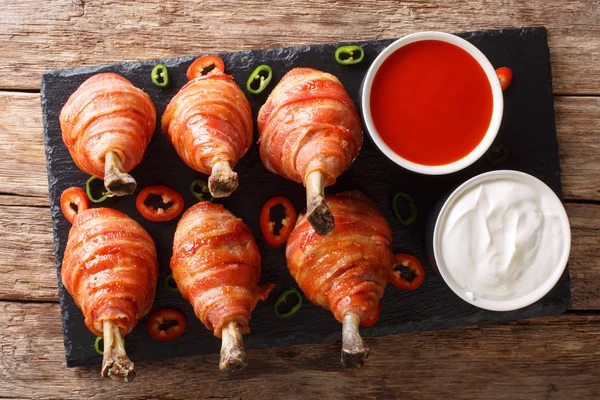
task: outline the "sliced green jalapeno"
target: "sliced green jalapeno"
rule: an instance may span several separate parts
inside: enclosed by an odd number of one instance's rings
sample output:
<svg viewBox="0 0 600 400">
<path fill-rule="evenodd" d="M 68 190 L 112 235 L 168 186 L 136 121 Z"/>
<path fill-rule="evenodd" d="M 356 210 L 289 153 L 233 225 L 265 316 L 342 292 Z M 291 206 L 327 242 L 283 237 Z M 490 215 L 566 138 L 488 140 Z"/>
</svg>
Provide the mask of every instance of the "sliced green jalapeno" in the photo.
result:
<svg viewBox="0 0 600 400">
<path fill-rule="evenodd" d="M 498 145 L 488 151 L 486 157 L 489 163 L 493 165 L 497 165 L 503 163 L 508 157 L 508 150 L 507 146 L 503 145 Z"/>
<path fill-rule="evenodd" d="M 253 71 L 248 79 L 246 87 L 248 91 L 253 94 L 258 94 L 264 91 L 270 82 L 272 78 L 272 69 L 267 65 L 260 65 Z"/>
<path fill-rule="evenodd" d="M 210 191 L 208 185 L 205 181 L 197 179 L 199 180 L 193 180 L 190 186 L 190 190 L 193 196 L 199 201 L 205 201 L 207 200 L 211 202 L 215 199 L 212 195 L 209 200 L 203 196 L 210 194 Z M 199 187 L 200 191 L 195 188 Z"/>
<path fill-rule="evenodd" d="M 173 278 L 173 274 L 171 273 L 165 278 L 164 283 L 164 287 L 169 291 L 179 293 L 178 287 L 177 286 Z"/>
<path fill-rule="evenodd" d="M 393 195 L 392 202 L 392 207 L 394 215 L 399 222 L 404 225 L 408 226 L 415 222 L 417 215 L 417 208 L 415 203 L 411 196 L 403 192 L 399 192 Z M 409 208 L 409 214 L 407 218 L 403 218 L 400 212 L 397 204 L 400 199 L 404 200 L 408 204 Z"/>
<path fill-rule="evenodd" d="M 92 194 L 91 183 L 98 178 L 94 176 L 91 176 L 86 182 L 86 194 L 89 200 L 96 204 L 101 203 L 108 199 L 110 197 L 112 197 L 112 193 L 108 192 L 104 193 L 103 192 L 101 197 L 96 197 Z"/>
<path fill-rule="evenodd" d="M 343 65 L 352 65 L 360 63 L 363 59 L 365 54 L 363 48 L 357 45 L 348 45 L 346 46 L 342 46 L 337 49 L 335 53 L 335 58 L 338 64 Z"/>
<path fill-rule="evenodd" d="M 302 295 L 297 289 L 293 288 L 289 288 L 280 295 L 276 301 L 274 309 L 276 316 L 280 318 L 286 318 L 290 317 L 296 313 L 300 309 L 302 305 Z M 287 303 L 287 298 L 291 295 L 296 296 L 297 301 L 290 310 L 284 313 L 280 312 L 279 308 L 282 303 Z"/>
<path fill-rule="evenodd" d="M 168 70 L 166 66 L 162 64 L 157 64 L 153 69 L 151 75 L 152 82 L 157 86 L 162 88 L 168 86 L 169 83 Z"/>
</svg>

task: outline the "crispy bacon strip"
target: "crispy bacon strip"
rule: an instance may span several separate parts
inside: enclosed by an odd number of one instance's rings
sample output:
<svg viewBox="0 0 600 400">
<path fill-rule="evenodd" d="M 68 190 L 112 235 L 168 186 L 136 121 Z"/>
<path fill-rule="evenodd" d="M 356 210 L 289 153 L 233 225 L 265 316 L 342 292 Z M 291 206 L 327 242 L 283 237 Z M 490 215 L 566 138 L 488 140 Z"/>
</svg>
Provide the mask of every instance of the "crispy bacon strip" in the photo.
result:
<svg viewBox="0 0 600 400">
<path fill-rule="evenodd" d="M 290 180 L 303 183 L 307 188 L 307 218 L 319 234 L 328 234 L 335 226 L 323 198 L 325 187 L 333 184 L 358 155 L 363 139 L 362 126 L 358 112 L 347 92 L 338 79 L 334 75 L 309 68 L 295 68 L 287 73 L 273 90 L 258 114 L 258 126 L 260 137 L 260 154 L 263 163 L 268 170 Z"/>
<path fill-rule="evenodd" d="M 250 230 L 245 224 L 222 206 L 205 201 L 197 204 L 186 211 L 180 220 L 175 234 L 171 264 L 174 279 L 183 296 L 191 303 L 197 316 L 209 330 L 213 330 L 216 337 L 222 338 L 222 344 L 220 368 L 225 372 L 231 372 L 243 368 L 247 362 L 241 334 L 250 332 L 249 320 L 258 300 L 266 298 L 271 287 L 261 288 L 257 285 L 261 271 L 261 259 L 257 245 Z"/>
<path fill-rule="evenodd" d="M 210 176 L 209 181 L 209 188 L 213 197 L 226 197 L 236 189 L 238 184 L 237 174 L 231 170 L 252 144 L 253 120 L 250 105 L 243 92 L 233 80 L 232 76 L 217 70 L 209 74 L 197 76 L 188 82 L 169 103 L 162 118 L 162 131 L 172 143 L 180 157 L 190 168 Z"/>
<path fill-rule="evenodd" d="M 359 335 L 358 326 L 361 321 L 367 321 L 377 313 L 378 303 L 383 295 L 390 271 L 394 264 L 391 246 L 391 231 L 385 219 L 371 202 L 360 192 L 351 190 L 325 199 L 337 223 L 332 233 L 326 236 L 318 235 L 304 216 L 300 217 L 287 243 L 286 254 L 289 271 L 310 301 L 332 312 L 335 318 L 344 324 L 343 335 L 342 363 L 347 366 L 361 366 L 368 355 L 368 349 Z"/>
<path fill-rule="evenodd" d="M 151 99 L 146 93 L 132 85 L 128 80 L 114 73 L 100 73 L 86 80 L 70 97 L 62 109 L 59 118 L 64 142 L 77 166 L 86 173 L 104 179 L 107 190 L 116 195 L 131 194 L 135 188 L 135 181 L 127 173 L 140 163 L 151 138 L 156 124 L 156 111 Z"/>
<path fill-rule="evenodd" d="M 122 339 L 150 309 L 154 298 L 158 272 L 157 256 L 153 240 L 145 230 L 135 221 L 119 211 L 106 208 L 86 209 L 77 215 L 70 231 L 61 270 L 62 282 L 84 314 L 86 326 L 93 334 L 104 337 L 104 357 L 102 375 L 121 381 L 131 381 L 135 375 L 133 364 L 128 359 L 122 344 Z"/>
</svg>

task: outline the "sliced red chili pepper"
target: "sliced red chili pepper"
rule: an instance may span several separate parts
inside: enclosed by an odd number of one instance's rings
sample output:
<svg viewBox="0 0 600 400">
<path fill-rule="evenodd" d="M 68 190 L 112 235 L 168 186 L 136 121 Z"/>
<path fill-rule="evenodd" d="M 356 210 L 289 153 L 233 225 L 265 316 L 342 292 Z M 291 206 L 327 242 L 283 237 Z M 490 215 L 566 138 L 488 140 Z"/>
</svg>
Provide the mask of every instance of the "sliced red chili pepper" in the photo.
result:
<svg viewBox="0 0 600 400">
<path fill-rule="evenodd" d="M 284 244 L 291 233 L 295 225 L 297 217 L 296 211 L 290 200 L 282 196 L 278 196 L 267 201 L 262 208 L 260 218 L 260 224 L 263 235 L 268 245 L 272 247 L 278 247 Z M 277 235 L 275 233 L 275 222 L 271 221 L 271 209 L 279 205 L 283 206 L 285 211 L 285 216 L 281 221 L 282 226 Z"/>
<path fill-rule="evenodd" d="M 496 73 L 500 82 L 500 83 L 502 90 L 506 90 L 507 88 L 510 84 L 512 80 L 513 74 L 511 69 L 507 67 L 502 67 L 497 69 L 496 68 Z"/>
<path fill-rule="evenodd" d="M 414 256 L 407 254 L 395 254 L 395 259 L 396 263 L 390 274 L 390 280 L 393 285 L 401 289 L 411 290 L 415 290 L 423 283 L 425 276 L 424 270 L 420 261 Z M 408 268 L 413 275 L 413 279 L 409 280 L 403 277 L 401 270 L 396 269 L 397 265 L 401 265 Z"/>
<path fill-rule="evenodd" d="M 161 309 L 153 312 L 147 319 L 147 329 L 151 336 L 156 339 L 162 341 L 169 341 L 178 337 L 183 334 L 186 328 L 186 320 L 184 315 L 180 311 L 172 309 Z"/>
<path fill-rule="evenodd" d="M 66 219 L 72 224 L 77 214 L 82 211 L 89 208 L 89 202 L 86 194 L 81 188 L 77 187 L 70 187 L 62 192 L 60 200 L 61 209 Z"/>
<path fill-rule="evenodd" d="M 187 71 L 187 77 L 189 81 L 195 78 L 200 77 L 204 75 L 209 75 L 225 71 L 224 63 L 220 57 L 212 55 L 208 55 L 199 58 L 194 61 L 190 66 Z"/>
<path fill-rule="evenodd" d="M 370 327 L 374 325 L 377 321 L 380 315 L 381 311 L 381 300 L 378 304 L 374 314 L 371 317 L 364 319 L 360 322 L 360 326 L 365 327 Z"/>
<path fill-rule="evenodd" d="M 168 221 L 178 216 L 182 211 L 184 207 L 184 201 L 182 196 L 174 190 L 164 186 L 150 186 L 143 189 L 138 195 L 136 201 L 136 207 L 139 213 L 145 218 L 154 222 L 159 222 Z M 148 198 L 153 195 L 160 197 L 164 206 L 148 204 Z"/>
</svg>

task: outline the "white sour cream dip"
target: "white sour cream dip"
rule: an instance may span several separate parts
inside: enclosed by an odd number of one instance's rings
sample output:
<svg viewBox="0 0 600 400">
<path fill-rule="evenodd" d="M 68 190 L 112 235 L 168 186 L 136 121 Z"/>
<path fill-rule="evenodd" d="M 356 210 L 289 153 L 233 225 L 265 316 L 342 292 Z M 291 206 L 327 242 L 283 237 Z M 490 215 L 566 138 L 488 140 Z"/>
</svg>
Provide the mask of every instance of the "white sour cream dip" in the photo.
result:
<svg viewBox="0 0 600 400">
<path fill-rule="evenodd" d="M 514 171 L 496 171 L 475 177 L 458 188 L 449 198 L 438 216 L 434 236 L 434 248 L 436 261 L 440 272 L 451 288 L 465 300 L 483 308 L 501 310 L 521 308 L 536 301 L 548 292 L 560 277 L 566 265 L 570 247 L 570 229 L 563 205 L 551 189 L 539 180 L 529 175 Z"/>
</svg>

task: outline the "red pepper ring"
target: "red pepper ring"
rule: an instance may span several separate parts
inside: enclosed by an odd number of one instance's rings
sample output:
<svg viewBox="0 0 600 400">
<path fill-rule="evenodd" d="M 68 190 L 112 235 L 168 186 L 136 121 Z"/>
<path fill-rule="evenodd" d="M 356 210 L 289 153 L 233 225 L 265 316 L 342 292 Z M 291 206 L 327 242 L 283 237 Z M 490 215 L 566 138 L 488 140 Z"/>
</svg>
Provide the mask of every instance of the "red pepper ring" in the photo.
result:
<svg viewBox="0 0 600 400">
<path fill-rule="evenodd" d="M 422 284 L 425 278 L 424 270 L 420 261 L 414 256 L 407 254 L 396 254 L 395 256 L 396 263 L 390 273 L 390 280 L 393 285 L 401 289 L 410 290 L 415 290 Z M 414 274 L 414 277 L 410 282 L 402 276 L 401 271 L 394 269 L 399 264 L 406 267 Z"/>
<path fill-rule="evenodd" d="M 364 319 L 360 322 L 360 326 L 363 327 L 370 327 L 374 325 L 377 321 L 380 315 L 381 311 L 381 302 L 380 300 L 375 311 L 373 315 L 368 318 Z"/>
<path fill-rule="evenodd" d="M 188 80 L 192 80 L 192 79 L 207 75 L 218 73 L 223 73 L 225 70 L 224 62 L 217 56 L 212 55 L 208 55 L 199 58 L 194 61 L 189 67 L 187 71 L 187 76 Z"/>
<path fill-rule="evenodd" d="M 503 91 L 507 89 L 511 82 L 513 77 L 513 74 L 511 69 L 507 67 L 501 67 L 497 69 L 496 68 L 496 73 L 500 82 L 501 88 Z"/>
<path fill-rule="evenodd" d="M 184 207 L 184 201 L 182 196 L 174 190 L 164 186 L 150 186 L 143 189 L 138 195 L 136 199 L 136 207 L 139 213 L 145 218 L 154 222 L 159 222 L 168 221 L 178 216 L 182 211 Z M 165 206 L 165 208 L 155 206 L 145 203 L 150 195 L 160 196 Z"/>
<path fill-rule="evenodd" d="M 295 208 L 290 200 L 282 196 L 278 196 L 270 199 L 263 205 L 260 216 L 260 224 L 263 235 L 268 245 L 275 248 L 284 244 L 291 233 L 296 223 L 297 215 Z M 271 221 L 271 209 L 279 205 L 283 206 L 285 211 L 285 216 L 281 221 L 282 226 L 277 236 L 274 232 L 275 226 L 275 222 Z"/>
<path fill-rule="evenodd" d="M 77 187 L 70 187 L 62 192 L 60 200 L 61 209 L 66 219 L 72 224 L 77 214 L 82 211 L 89 208 L 89 203 L 88 198 L 86 194 L 81 188 Z"/>
<path fill-rule="evenodd" d="M 147 319 L 147 330 L 154 339 L 162 341 L 169 341 L 175 339 L 185 332 L 186 328 L 186 320 L 184 315 L 180 311 L 172 309 L 161 309 L 153 312 Z M 175 324 L 161 330 L 161 326 L 169 321 L 175 322 Z"/>
</svg>

